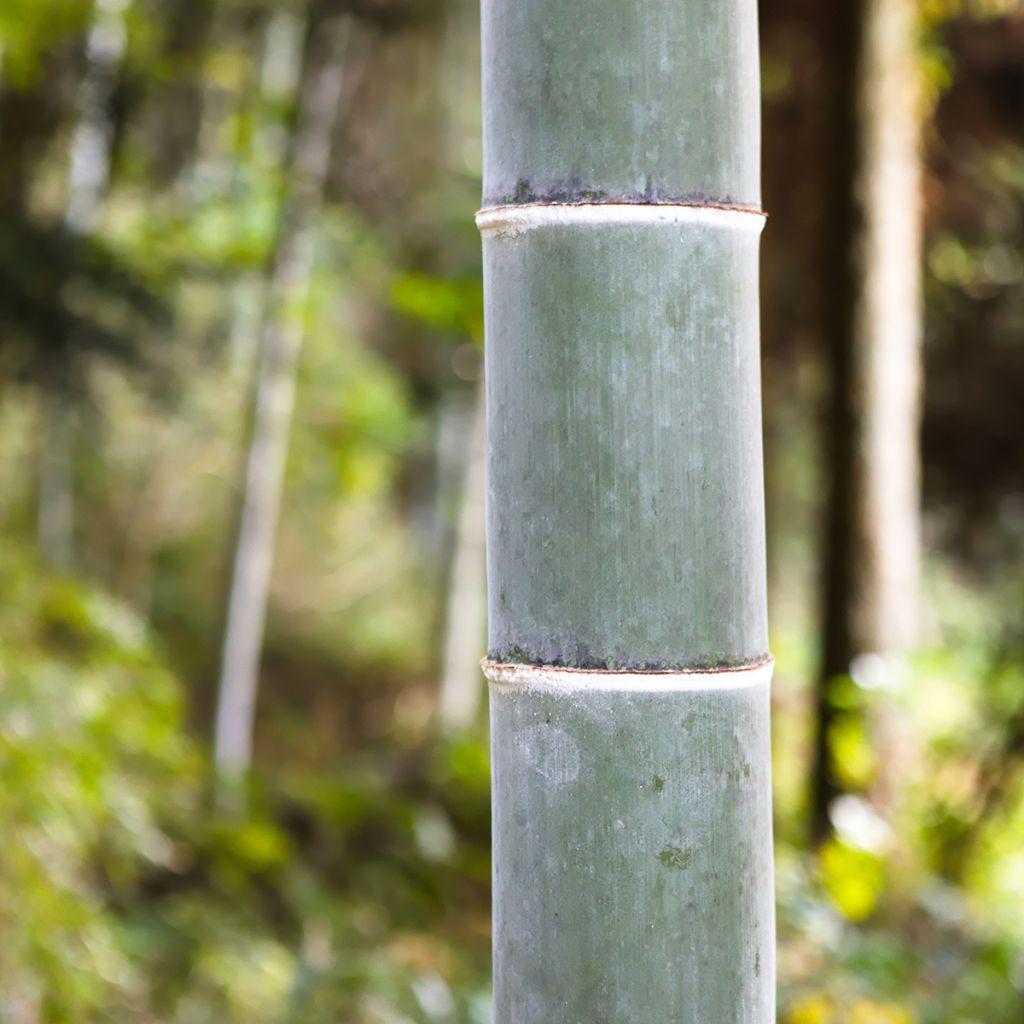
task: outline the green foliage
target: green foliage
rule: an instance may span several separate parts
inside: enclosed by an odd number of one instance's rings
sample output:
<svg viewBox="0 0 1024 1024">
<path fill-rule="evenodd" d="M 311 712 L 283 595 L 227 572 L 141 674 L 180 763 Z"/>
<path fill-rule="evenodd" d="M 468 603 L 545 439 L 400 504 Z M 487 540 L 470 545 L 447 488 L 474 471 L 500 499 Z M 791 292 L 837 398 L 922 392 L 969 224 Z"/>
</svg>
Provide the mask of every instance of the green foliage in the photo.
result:
<svg viewBox="0 0 1024 1024">
<path fill-rule="evenodd" d="M 885 884 L 883 864 L 878 856 L 868 851 L 852 847 L 837 839 L 829 839 L 820 852 L 820 871 L 823 888 L 846 919 L 856 922 L 866 919 L 877 905 Z"/>
<path fill-rule="evenodd" d="M 0 826 L 6 839 L 0 857 L 0 963 L 5 1013 L 21 1007 L 45 1022 L 131 1021 L 144 1012 L 164 1021 L 290 1024 L 315 1019 L 483 1022 L 488 948 L 483 904 L 487 881 L 487 760 L 468 740 L 421 755 L 424 772 L 403 779 L 373 766 L 344 780 L 296 780 L 287 789 L 264 792 L 252 817 L 228 822 L 208 817 L 201 760 L 183 730 L 178 686 L 163 666 L 143 626 L 129 611 L 89 587 L 46 574 L 5 547 L 0 558 Z M 438 919 L 460 905 L 463 916 L 434 931 Z"/>
<path fill-rule="evenodd" d="M 452 280 L 431 277 L 423 274 L 407 273 L 396 278 L 392 285 L 391 295 L 395 308 L 402 313 L 437 330 L 468 336 L 478 345 L 483 345 L 483 300 L 481 283 L 478 277 Z"/>
<path fill-rule="evenodd" d="M 1024 1001 L 1018 979 L 1018 947 L 1003 934 L 971 918 L 957 891 L 931 882 L 915 885 L 906 878 L 901 879 L 900 894 L 890 889 L 868 922 L 856 923 L 866 905 L 860 896 L 846 909 L 856 911 L 848 915 L 818 888 L 793 850 L 781 850 L 778 865 L 780 957 L 780 1021 L 786 1024 L 1007 1024 L 1019 1020 Z M 848 850 L 844 867 L 826 850 L 832 884 L 861 886 L 867 857 Z M 869 873 L 878 874 L 877 858 Z"/>
<path fill-rule="evenodd" d="M 190 812 L 197 762 L 180 729 L 180 704 L 176 686 L 153 651 L 142 624 L 124 608 L 70 580 L 50 577 L 6 548 L 0 554 L 0 825 L 5 838 L 0 856 L 0 976 L 14 1004 L 38 1005 L 43 1020 L 77 1022 L 101 1018 L 114 1007 L 127 1005 L 142 980 L 122 944 L 119 925 L 103 904 L 153 867 L 173 865 L 177 850 L 164 829 L 164 819 Z"/>
<path fill-rule="evenodd" d="M 92 0 L 4 0 L 0 13 L 0 53 L 2 57 L 0 80 L 5 79 L 17 87 L 25 87 L 33 84 L 42 67 L 42 58 L 62 43 L 80 34 L 87 25 L 92 6 Z"/>
<path fill-rule="evenodd" d="M 76 397 L 90 390 L 90 369 L 98 362 L 112 363 L 135 373 L 154 368 L 153 348 L 169 328 L 170 310 L 119 253 L 96 240 L 78 236 L 59 225 L 44 225 L 9 210 L 0 221 L 0 305 L 6 312 L 0 342 L 0 364 L 6 378 L 35 386 L 46 386 Z"/>
<path fill-rule="evenodd" d="M 875 677 L 860 667 L 836 686 L 841 716 L 858 709 L 853 741 L 841 726 L 832 753 L 846 780 L 858 791 L 834 817 L 838 833 L 814 856 L 803 849 L 803 804 L 790 788 L 805 792 L 805 778 L 786 772 L 776 775 L 778 826 L 777 884 L 780 949 L 780 1020 L 785 1024 L 1006 1024 L 1019 1019 L 1024 1006 L 1020 972 L 1023 875 L 1020 858 L 1023 764 L 1017 754 L 1024 701 L 1024 646 L 1019 643 L 1019 588 L 1010 588 L 1000 600 L 981 597 L 954 568 L 933 564 L 927 585 L 934 643 L 907 662 L 879 663 Z M 802 684 L 798 673 L 813 650 L 812 633 L 786 633 L 773 643 L 778 659 L 774 732 L 777 760 L 788 764 L 787 752 L 806 747 L 808 722 L 792 699 Z"/>
<path fill-rule="evenodd" d="M 253 817 L 229 823 L 197 820 L 189 828 L 189 870 L 150 888 L 151 898 L 133 901 L 124 918 L 126 933 L 153 980 L 149 996 L 162 1021 L 211 1021 L 298 1024 L 315 1018 L 375 1023 L 388 1020 L 484 1022 L 488 957 L 485 910 L 480 901 L 487 885 L 487 801 L 466 805 L 464 785 L 486 795 L 486 760 L 483 773 L 459 785 L 448 773 L 449 751 L 440 749 L 426 756 L 423 775 L 402 777 L 392 767 L 371 763 L 349 770 L 344 778 L 299 778 L 259 794 Z M 471 867 L 483 855 L 482 871 Z"/>
</svg>

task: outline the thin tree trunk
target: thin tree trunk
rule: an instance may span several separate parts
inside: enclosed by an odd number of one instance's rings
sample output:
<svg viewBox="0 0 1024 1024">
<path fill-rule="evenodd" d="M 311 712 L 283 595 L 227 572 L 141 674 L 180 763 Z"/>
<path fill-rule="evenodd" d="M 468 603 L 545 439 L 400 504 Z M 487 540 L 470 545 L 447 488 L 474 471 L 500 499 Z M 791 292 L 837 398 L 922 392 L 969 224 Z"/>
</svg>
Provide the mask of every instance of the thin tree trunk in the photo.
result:
<svg viewBox="0 0 1024 1024">
<path fill-rule="evenodd" d="M 604 0 L 580 8 L 565 0 L 492 0 L 484 5 L 485 208 L 477 218 L 483 235 L 487 347 L 489 655 L 493 764 L 495 1023 L 598 1021 L 765 1024 L 774 1021 L 774 937 L 765 558 L 758 342 L 759 136 L 757 21 L 754 0 L 651 0 L 643 5 Z"/>
<path fill-rule="evenodd" d="M 44 385 L 39 396 L 39 419 L 36 437 L 37 480 L 37 545 L 41 556 L 49 566 L 62 571 L 69 571 L 73 561 L 74 500 L 72 455 L 74 447 L 73 413 L 61 388 Z"/>
<path fill-rule="evenodd" d="M 904 653 L 915 641 L 920 553 L 919 466 L 920 336 L 920 104 L 916 52 L 916 5 L 910 0 L 863 0 L 837 9 L 834 22 L 833 163 L 829 173 L 829 233 L 826 243 L 827 294 L 824 322 L 828 338 L 832 398 L 827 441 L 830 487 L 826 512 L 823 645 L 816 699 L 816 738 L 811 800 L 811 837 L 819 842 L 831 833 L 830 806 L 844 788 L 830 749 L 840 712 L 841 690 L 863 655 Z"/>
<path fill-rule="evenodd" d="M 64 222 L 74 232 L 87 233 L 93 229 L 109 179 L 113 129 L 110 113 L 110 100 L 125 50 L 126 38 L 124 19 L 129 0 L 97 0 L 86 44 L 86 70 L 79 87 L 77 102 L 78 116 L 72 136 Z M 71 406 L 70 388 L 63 386 L 74 375 L 71 366 L 49 368 L 43 380 L 39 411 L 38 452 L 37 541 L 42 558 L 63 571 L 71 567 L 74 556 L 74 530 L 75 510 L 74 477 L 75 411 Z M 73 346 L 68 346 L 68 359 L 74 359 Z"/>
<path fill-rule="evenodd" d="M 483 680 L 480 667 L 486 611 L 485 524 L 485 476 L 486 462 L 484 398 L 481 386 L 475 397 L 461 491 L 459 520 L 449 583 L 441 690 L 438 713 L 442 728 L 446 730 L 466 729 L 476 721 L 483 690 Z"/>
<path fill-rule="evenodd" d="M 287 7 L 271 13 L 262 27 L 263 53 L 255 71 L 250 71 L 249 92 L 256 97 L 256 103 L 249 95 L 240 97 L 243 110 L 248 109 L 250 116 L 269 102 L 284 106 L 298 93 L 303 72 L 303 50 L 306 25 L 297 12 Z M 250 372 L 255 355 L 253 339 L 259 337 L 261 298 L 268 289 L 264 274 L 242 272 L 232 286 L 228 335 L 229 364 L 233 376 L 242 377 Z M 256 119 L 257 128 L 253 156 L 265 169 L 279 169 L 287 164 L 290 143 L 275 120 L 269 127 L 261 117 Z M 212 171 L 213 160 L 209 161 L 205 179 L 224 181 L 227 189 L 244 194 L 245 184 L 237 153 L 219 153 L 217 162 L 221 165 L 219 174 Z M 210 135 L 214 135 L 214 125 L 210 126 Z"/>
<path fill-rule="evenodd" d="M 221 783 L 229 788 L 245 777 L 250 765 L 259 667 L 295 389 L 297 365 L 305 330 L 304 320 L 314 259 L 315 243 L 331 149 L 331 143 L 344 79 L 341 47 L 343 34 L 339 25 L 332 21 L 311 29 L 311 51 L 290 164 L 286 171 L 288 190 L 269 284 L 250 442 L 244 480 L 242 506 L 230 588 L 220 676 L 215 741 L 215 759 Z"/>
<path fill-rule="evenodd" d="M 67 205 L 65 219 L 70 228 L 80 232 L 87 232 L 93 229 L 109 179 L 113 130 L 110 111 L 110 102 L 126 47 L 125 16 L 130 5 L 129 0 L 97 0 L 86 48 L 87 69 L 79 90 L 78 107 L 79 115 L 72 142 Z"/>
</svg>

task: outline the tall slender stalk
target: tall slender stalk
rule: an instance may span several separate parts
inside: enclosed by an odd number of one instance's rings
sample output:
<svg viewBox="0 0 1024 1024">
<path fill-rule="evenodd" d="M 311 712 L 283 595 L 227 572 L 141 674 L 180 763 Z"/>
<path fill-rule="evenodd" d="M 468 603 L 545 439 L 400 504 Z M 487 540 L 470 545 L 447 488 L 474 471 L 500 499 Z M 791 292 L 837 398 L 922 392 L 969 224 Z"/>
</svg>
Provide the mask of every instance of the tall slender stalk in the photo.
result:
<svg viewBox="0 0 1024 1024">
<path fill-rule="evenodd" d="M 830 807 L 845 788 L 831 757 L 831 741 L 841 714 L 852 715 L 845 683 L 863 655 L 904 653 L 915 641 L 920 556 L 919 459 L 920 344 L 921 328 L 920 84 L 917 63 L 916 5 L 910 0 L 858 0 L 837 10 L 833 23 L 832 165 L 828 175 L 830 219 L 825 243 L 827 287 L 825 314 L 832 396 L 827 431 L 830 484 L 825 520 L 823 646 L 817 688 L 815 761 L 811 789 L 811 837 L 819 842 L 831 832 Z"/>
<path fill-rule="evenodd" d="M 758 342 L 759 110 L 755 0 L 595 0 L 583 9 L 568 0 L 489 0 L 483 4 L 485 155 L 483 233 L 487 370 L 489 631 L 494 817 L 495 1024 L 585 1021 L 767 1024 L 774 1019 L 774 934 L 769 746 L 769 697 Z"/>
<path fill-rule="evenodd" d="M 41 558 L 53 568 L 66 571 L 71 569 L 74 557 L 74 534 L 75 504 L 74 483 L 75 413 L 69 404 L 67 390 L 50 376 L 42 386 L 38 398 L 38 428 L 36 438 L 37 493 L 36 498 L 36 541 Z"/>
<path fill-rule="evenodd" d="M 485 430 L 482 387 L 474 397 L 460 498 L 460 508 L 449 582 L 438 717 L 443 730 L 468 729 L 476 720 L 483 690 L 480 661 L 486 612 L 486 588 L 484 514 L 485 496 Z"/>
<path fill-rule="evenodd" d="M 305 332 L 304 318 L 313 267 L 317 223 L 321 212 L 333 132 L 344 80 L 342 52 L 346 26 L 332 19 L 312 29 L 315 43 L 301 100 L 292 157 L 286 170 L 288 186 L 268 289 L 250 441 L 245 471 L 242 506 L 234 559 L 221 664 L 215 738 L 215 761 L 226 802 L 250 768 L 259 668 L 295 390 L 298 359 Z"/>
</svg>

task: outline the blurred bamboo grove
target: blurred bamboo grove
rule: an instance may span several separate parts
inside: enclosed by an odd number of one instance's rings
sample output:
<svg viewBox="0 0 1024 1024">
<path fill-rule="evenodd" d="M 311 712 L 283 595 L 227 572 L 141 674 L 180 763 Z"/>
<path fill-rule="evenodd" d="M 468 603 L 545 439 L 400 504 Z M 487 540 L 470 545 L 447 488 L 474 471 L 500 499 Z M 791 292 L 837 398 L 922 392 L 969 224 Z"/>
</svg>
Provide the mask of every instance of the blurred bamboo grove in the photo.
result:
<svg viewBox="0 0 1024 1024">
<path fill-rule="evenodd" d="M 479 23 L 475 0 L 4 0 L 0 7 L 0 893 L 0 1022 L 384 1023 L 489 1021 L 489 805 L 482 680 L 483 620 L 480 249 L 472 216 L 480 197 Z M 772 625 L 781 1020 L 787 1024 L 1019 1024 L 1024 1012 L 1024 9 L 1010 0 L 761 0 L 764 139 L 763 368 Z"/>
</svg>

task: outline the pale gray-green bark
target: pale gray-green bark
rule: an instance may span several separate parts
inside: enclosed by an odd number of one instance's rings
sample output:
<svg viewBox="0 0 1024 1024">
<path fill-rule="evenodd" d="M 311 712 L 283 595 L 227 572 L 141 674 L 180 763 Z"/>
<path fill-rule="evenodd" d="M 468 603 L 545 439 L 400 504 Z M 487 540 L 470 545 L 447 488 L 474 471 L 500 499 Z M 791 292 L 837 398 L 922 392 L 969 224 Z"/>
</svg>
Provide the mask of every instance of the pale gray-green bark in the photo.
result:
<svg viewBox="0 0 1024 1024">
<path fill-rule="evenodd" d="M 774 1020 L 774 936 L 769 738 L 769 690 L 758 337 L 759 141 L 756 8 L 752 0 L 594 0 L 583 8 L 566 0 L 490 0 L 484 3 L 485 208 L 477 218 L 483 235 L 487 345 L 489 662 L 493 756 L 495 1024 L 652 1024 L 767 1024 Z"/>
<path fill-rule="evenodd" d="M 747 213 L 685 209 L 680 219 L 666 207 L 626 208 L 620 223 L 610 223 L 611 207 L 564 208 L 564 223 L 494 229 L 485 235 L 485 281 L 491 285 L 487 313 L 491 444 L 502 453 L 492 464 L 490 491 L 492 513 L 490 647 L 493 658 L 597 668 L 682 668 L 739 665 L 767 657 L 757 302 L 757 253 L 762 219 Z M 581 221 L 582 210 L 597 209 L 602 219 Z M 640 223 L 643 211 L 658 215 Z"/>
<path fill-rule="evenodd" d="M 483 6 L 485 205 L 515 202 L 581 201 L 703 201 L 756 207 L 760 200 L 759 102 L 757 15 L 755 0 L 591 0 L 586 6 L 561 0 L 486 0 Z"/>
<path fill-rule="evenodd" d="M 620 675 L 510 666 L 491 672 L 495 854 L 495 1024 L 607 1021 L 611 1024 L 774 1024 L 774 936 L 769 759 L 769 667 L 741 672 Z"/>
</svg>

